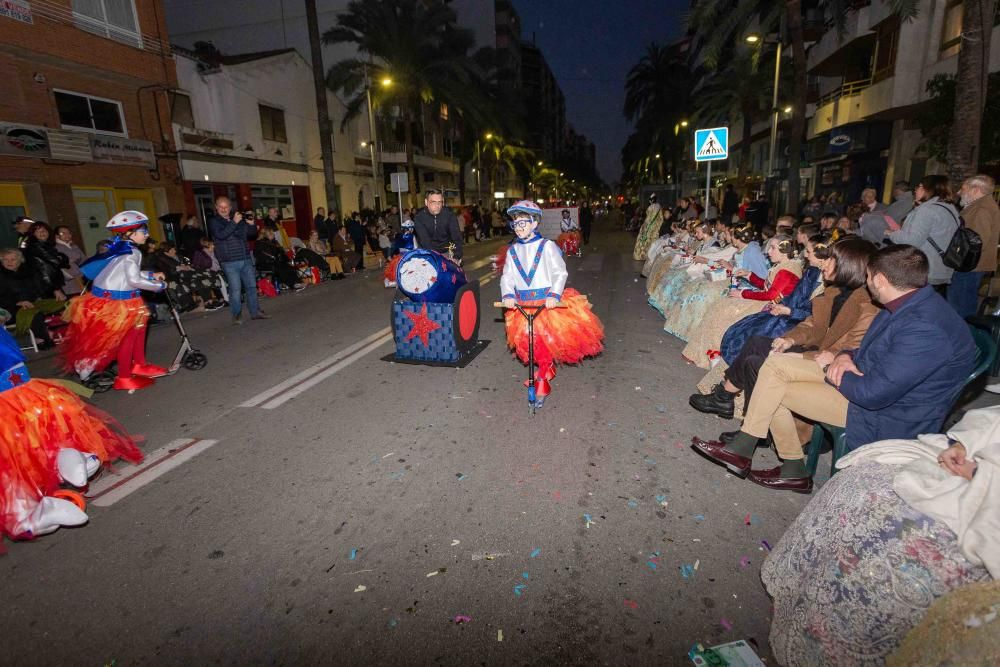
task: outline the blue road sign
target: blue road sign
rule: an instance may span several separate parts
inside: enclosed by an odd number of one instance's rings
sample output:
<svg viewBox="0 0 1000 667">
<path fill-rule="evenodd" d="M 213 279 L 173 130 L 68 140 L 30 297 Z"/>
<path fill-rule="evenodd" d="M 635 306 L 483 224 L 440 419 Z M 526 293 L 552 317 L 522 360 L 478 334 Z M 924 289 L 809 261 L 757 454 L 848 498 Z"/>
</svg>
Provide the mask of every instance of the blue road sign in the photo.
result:
<svg viewBox="0 0 1000 667">
<path fill-rule="evenodd" d="M 717 160 L 723 160 L 728 158 L 728 127 L 718 127 L 717 128 L 699 129 L 695 131 L 695 162 L 703 162 Z"/>
</svg>

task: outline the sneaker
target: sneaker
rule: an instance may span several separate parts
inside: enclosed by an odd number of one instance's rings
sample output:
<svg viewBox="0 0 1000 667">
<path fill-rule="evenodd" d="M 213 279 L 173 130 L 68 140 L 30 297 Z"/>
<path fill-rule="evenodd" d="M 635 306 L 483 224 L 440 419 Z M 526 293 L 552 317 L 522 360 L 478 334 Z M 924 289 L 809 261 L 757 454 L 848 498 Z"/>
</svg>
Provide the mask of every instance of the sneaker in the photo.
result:
<svg viewBox="0 0 1000 667">
<path fill-rule="evenodd" d="M 216 301 L 217 302 L 209 302 L 205 307 L 207 311 L 212 312 L 216 311 L 225 307 L 225 303 Z"/>
<path fill-rule="evenodd" d="M 296 283 L 293 287 L 294 291 L 298 292 L 304 290 L 306 287 L 306 285 L 302 283 Z"/>
<path fill-rule="evenodd" d="M 241 315 L 242 314 L 232 315 L 232 324 L 235 325 L 240 325 L 242 324 Z"/>
</svg>

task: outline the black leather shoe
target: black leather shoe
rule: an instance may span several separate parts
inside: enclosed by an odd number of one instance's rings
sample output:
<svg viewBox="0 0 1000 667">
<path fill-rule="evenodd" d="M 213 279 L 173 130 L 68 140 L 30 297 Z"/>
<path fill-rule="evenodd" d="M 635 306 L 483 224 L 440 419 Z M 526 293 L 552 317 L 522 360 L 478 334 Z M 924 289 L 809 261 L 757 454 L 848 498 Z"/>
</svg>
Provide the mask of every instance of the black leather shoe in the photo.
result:
<svg viewBox="0 0 1000 667">
<path fill-rule="evenodd" d="M 719 436 L 719 440 L 724 444 L 728 444 L 739 434 L 740 430 L 733 430 L 735 431 L 724 432 Z"/>
<path fill-rule="evenodd" d="M 729 451 L 719 442 L 704 441 L 697 438 L 692 439 L 692 447 L 699 453 L 713 461 L 724 466 L 736 475 L 744 479 L 750 471 L 752 460 Z"/>
<path fill-rule="evenodd" d="M 707 395 L 697 394 L 690 396 L 689 403 L 692 407 L 702 413 L 713 414 L 725 419 L 732 419 L 734 415 L 734 401 L 735 395 L 724 390 L 721 384 L 713 387 L 713 392 Z"/>
<path fill-rule="evenodd" d="M 778 490 L 788 490 L 800 493 L 811 493 L 813 486 L 813 482 L 811 477 L 792 478 L 784 478 L 780 477 L 780 466 L 775 468 L 766 470 L 751 470 L 748 476 L 749 480 L 757 484 L 766 488 Z"/>
</svg>

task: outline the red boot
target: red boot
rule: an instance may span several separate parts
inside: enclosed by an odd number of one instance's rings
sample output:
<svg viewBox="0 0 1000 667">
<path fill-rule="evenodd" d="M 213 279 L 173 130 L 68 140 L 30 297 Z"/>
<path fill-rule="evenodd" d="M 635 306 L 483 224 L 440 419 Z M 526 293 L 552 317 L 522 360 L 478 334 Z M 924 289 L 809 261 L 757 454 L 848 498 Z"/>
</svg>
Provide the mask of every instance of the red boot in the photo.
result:
<svg viewBox="0 0 1000 667">
<path fill-rule="evenodd" d="M 133 391 L 145 388 L 155 383 L 152 378 L 136 376 L 130 377 L 117 377 L 112 387 L 117 390 L 126 390 Z"/>
<path fill-rule="evenodd" d="M 147 378 L 155 378 L 164 376 L 168 374 L 168 370 L 165 368 L 154 364 L 144 363 L 142 364 L 135 364 L 132 369 L 132 375 Z"/>
</svg>

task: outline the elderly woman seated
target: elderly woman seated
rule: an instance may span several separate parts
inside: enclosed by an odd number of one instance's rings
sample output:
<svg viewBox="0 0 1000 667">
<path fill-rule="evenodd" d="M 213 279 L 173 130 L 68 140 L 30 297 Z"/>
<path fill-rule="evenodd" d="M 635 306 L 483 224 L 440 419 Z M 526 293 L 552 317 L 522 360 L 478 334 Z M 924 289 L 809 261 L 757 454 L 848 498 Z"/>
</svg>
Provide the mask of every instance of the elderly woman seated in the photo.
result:
<svg viewBox="0 0 1000 667">
<path fill-rule="evenodd" d="M 763 564 L 761 577 L 774 602 L 770 644 L 779 665 L 882 665 L 910 629 L 919 622 L 935 599 L 967 584 L 995 579 L 1000 572 L 1000 406 L 969 411 L 946 435 L 922 435 L 914 440 L 885 440 L 860 447 L 837 462 L 841 471 L 829 481 L 785 533 Z"/>
<path fill-rule="evenodd" d="M 167 279 L 167 289 L 174 301 L 182 312 L 190 311 L 199 312 L 220 309 L 223 305 L 223 298 L 216 285 L 216 279 L 207 272 L 199 271 L 178 254 L 177 249 L 172 243 L 164 242 L 154 254 L 152 260 L 153 270 L 164 274 Z"/>
<path fill-rule="evenodd" d="M 14 318 L 17 335 L 23 335 L 30 330 L 40 342 L 40 349 L 50 349 L 54 345 L 45 321 L 46 316 L 63 311 L 66 305 L 66 296 L 58 289 L 46 289 L 44 281 L 39 278 L 25 262 L 24 254 L 18 249 L 2 249 L 0 253 L 0 308 L 6 311 Z"/>
<path fill-rule="evenodd" d="M 304 289 L 305 285 L 300 282 L 297 271 L 291 262 L 283 247 L 277 242 L 275 231 L 266 227 L 261 230 L 260 236 L 255 243 L 254 256 L 258 271 L 262 273 L 269 273 L 277 281 L 283 284 L 288 288 L 298 290 Z"/>
</svg>

